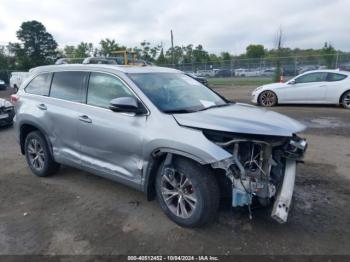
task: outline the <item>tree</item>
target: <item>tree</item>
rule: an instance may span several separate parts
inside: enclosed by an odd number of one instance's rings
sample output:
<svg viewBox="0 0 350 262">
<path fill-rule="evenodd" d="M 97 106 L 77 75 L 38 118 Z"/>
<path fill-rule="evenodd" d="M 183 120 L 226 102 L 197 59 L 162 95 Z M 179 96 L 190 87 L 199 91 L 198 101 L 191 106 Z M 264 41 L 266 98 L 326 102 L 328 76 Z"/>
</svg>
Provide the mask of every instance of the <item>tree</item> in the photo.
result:
<svg viewBox="0 0 350 262">
<path fill-rule="evenodd" d="M 265 56 L 265 50 L 263 45 L 258 45 L 252 44 L 246 47 L 246 56 L 249 58 L 261 58 Z"/>
<path fill-rule="evenodd" d="M 75 53 L 76 49 L 75 46 L 71 45 L 67 45 L 66 47 L 65 45 L 63 52 L 64 52 L 64 56 L 68 58 L 73 58 L 75 57 Z"/>
<path fill-rule="evenodd" d="M 84 58 L 92 55 L 93 49 L 93 43 L 81 42 L 76 48 L 74 52 L 74 57 L 77 58 Z"/>
<path fill-rule="evenodd" d="M 324 60 L 327 67 L 328 68 L 333 68 L 335 65 L 335 59 L 336 51 L 333 46 L 329 43 L 325 42 L 324 46 L 321 51 L 321 52 L 323 59 Z"/>
<path fill-rule="evenodd" d="M 102 39 L 100 42 L 101 49 L 99 51 L 100 54 L 104 56 L 113 56 L 112 52 L 115 51 L 119 51 L 126 50 L 126 47 L 118 44 L 114 39 L 113 39 L 105 38 L 107 39 Z"/>
<path fill-rule="evenodd" d="M 157 64 L 159 65 L 163 65 L 167 63 L 167 61 L 164 55 L 164 52 L 162 47 L 159 55 L 157 59 Z"/>
<path fill-rule="evenodd" d="M 17 32 L 17 38 L 22 42 L 20 43 L 10 44 L 10 49 L 16 56 L 18 60 L 17 63 L 20 68 L 24 69 L 28 69 L 32 67 L 48 64 L 53 62 L 57 57 L 57 44 L 52 35 L 46 31 L 45 26 L 41 23 L 37 21 L 26 21 L 28 22 L 23 22 L 20 28 Z"/>
</svg>

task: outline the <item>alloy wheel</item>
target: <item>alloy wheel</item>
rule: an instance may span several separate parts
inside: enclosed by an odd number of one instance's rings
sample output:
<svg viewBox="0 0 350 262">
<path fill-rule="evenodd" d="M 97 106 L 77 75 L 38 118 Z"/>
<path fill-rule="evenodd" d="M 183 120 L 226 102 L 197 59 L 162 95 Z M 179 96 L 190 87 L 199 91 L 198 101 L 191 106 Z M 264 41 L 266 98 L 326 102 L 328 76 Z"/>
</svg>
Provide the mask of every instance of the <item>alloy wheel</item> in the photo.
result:
<svg viewBox="0 0 350 262">
<path fill-rule="evenodd" d="M 274 93 L 270 91 L 266 91 L 262 93 L 260 98 L 260 102 L 263 106 L 267 106 L 269 107 L 275 105 L 276 101 L 276 98 Z"/>
<path fill-rule="evenodd" d="M 343 104 L 346 108 L 350 108 L 350 92 L 348 92 L 344 95 L 343 100 Z"/>
<path fill-rule="evenodd" d="M 27 149 L 28 156 L 31 166 L 32 164 L 32 167 L 39 171 L 43 169 L 44 168 L 45 160 L 45 154 L 43 148 L 40 143 L 38 139 L 33 138 L 33 139 L 30 140 Z"/>
<path fill-rule="evenodd" d="M 183 174 L 176 172 L 170 174 L 166 173 L 162 176 L 161 181 L 161 191 L 162 197 L 165 203 L 171 212 L 175 215 L 182 218 L 189 218 L 193 213 L 196 207 L 198 200 L 194 188 L 190 179 Z"/>
</svg>

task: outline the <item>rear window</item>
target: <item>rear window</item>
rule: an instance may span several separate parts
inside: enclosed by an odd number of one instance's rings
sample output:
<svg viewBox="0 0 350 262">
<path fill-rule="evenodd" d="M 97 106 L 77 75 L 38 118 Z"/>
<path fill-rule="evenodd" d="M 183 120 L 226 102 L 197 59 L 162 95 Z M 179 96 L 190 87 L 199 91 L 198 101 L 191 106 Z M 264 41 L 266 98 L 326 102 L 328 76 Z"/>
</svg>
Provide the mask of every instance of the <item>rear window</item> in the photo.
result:
<svg viewBox="0 0 350 262">
<path fill-rule="evenodd" d="M 347 76 L 342 74 L 334 73 L 328 73 L 327 80 L 328 81 L 340 81 L 346 78 Z"/>
<path fill-rule="evenodd" d="M 52 73 L 44 73 L 37 76 L 29 83 L 25 89 L 25 92 L 32 94 L 46 96 L 50 95 L 49 94 L 50 85 L 52 77 Z"/>
<path fill-rule="evenodd" d="M 52 97 L 75 102 L 84 102 L 85 98 L 84 94 L 89 73 L 85 72 L 56 72 L 53 77 L 50 94 L 50 97 Z"/>
</svg>

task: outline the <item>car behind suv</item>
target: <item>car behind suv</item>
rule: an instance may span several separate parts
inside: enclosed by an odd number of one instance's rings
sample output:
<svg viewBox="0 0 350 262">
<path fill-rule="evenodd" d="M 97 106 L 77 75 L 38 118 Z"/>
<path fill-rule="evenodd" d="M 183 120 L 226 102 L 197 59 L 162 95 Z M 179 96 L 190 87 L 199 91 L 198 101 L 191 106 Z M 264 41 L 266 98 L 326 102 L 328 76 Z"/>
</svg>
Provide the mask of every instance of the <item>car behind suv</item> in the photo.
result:
<svg viewBox="0 0 350 262">
<path fill-rule="evenodd" d="M 158 67 L 133 67 L 113 65 L 90 65 L 58 65 L 35 68 L 12 99 L 16 110 L 15 127 L 22 154 L 24 154 L 32 173 L 41 177 L 50 175 L 58 171 L 60 164 L 76 167 L 125 184 L 145 192 L 150 200 L 157 196 L 161 207 L 170 218 L 180 225 L 190 227 L 199 226 L 213 220 L 217 213 L 220 198 L 228 195 L 232 200 L 232 206 L 250 206 L 254 201 L 264 205 L 274 204 L 272 215 L 279 222 L 286 222 L 294 186 L 296 160 L 301 158 L 306 148 L 306 142 L 295 134 L 303 130 L 304 126 L 285 116 L 248 105 L 231 102 L 178 70 Z"/>
</svg>

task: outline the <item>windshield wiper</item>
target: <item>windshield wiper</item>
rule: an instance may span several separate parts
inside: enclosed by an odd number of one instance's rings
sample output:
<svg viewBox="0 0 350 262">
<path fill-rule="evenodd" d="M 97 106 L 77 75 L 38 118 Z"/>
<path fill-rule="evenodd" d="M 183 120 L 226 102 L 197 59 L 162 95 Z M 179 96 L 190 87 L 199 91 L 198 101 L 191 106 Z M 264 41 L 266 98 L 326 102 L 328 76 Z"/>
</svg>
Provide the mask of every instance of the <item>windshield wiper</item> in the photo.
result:
<svg viewBox="0 0 350 262">
<path fill-rule="evenodd" d="M 212 105 L 208 107 L 197 110 L 198 111 L 202 111 L 213 108 L 216 108 L 228 106 L 234 104 L 230 102 L 226 102 L 228 103 L 217 105 Z"/>
</svg>

